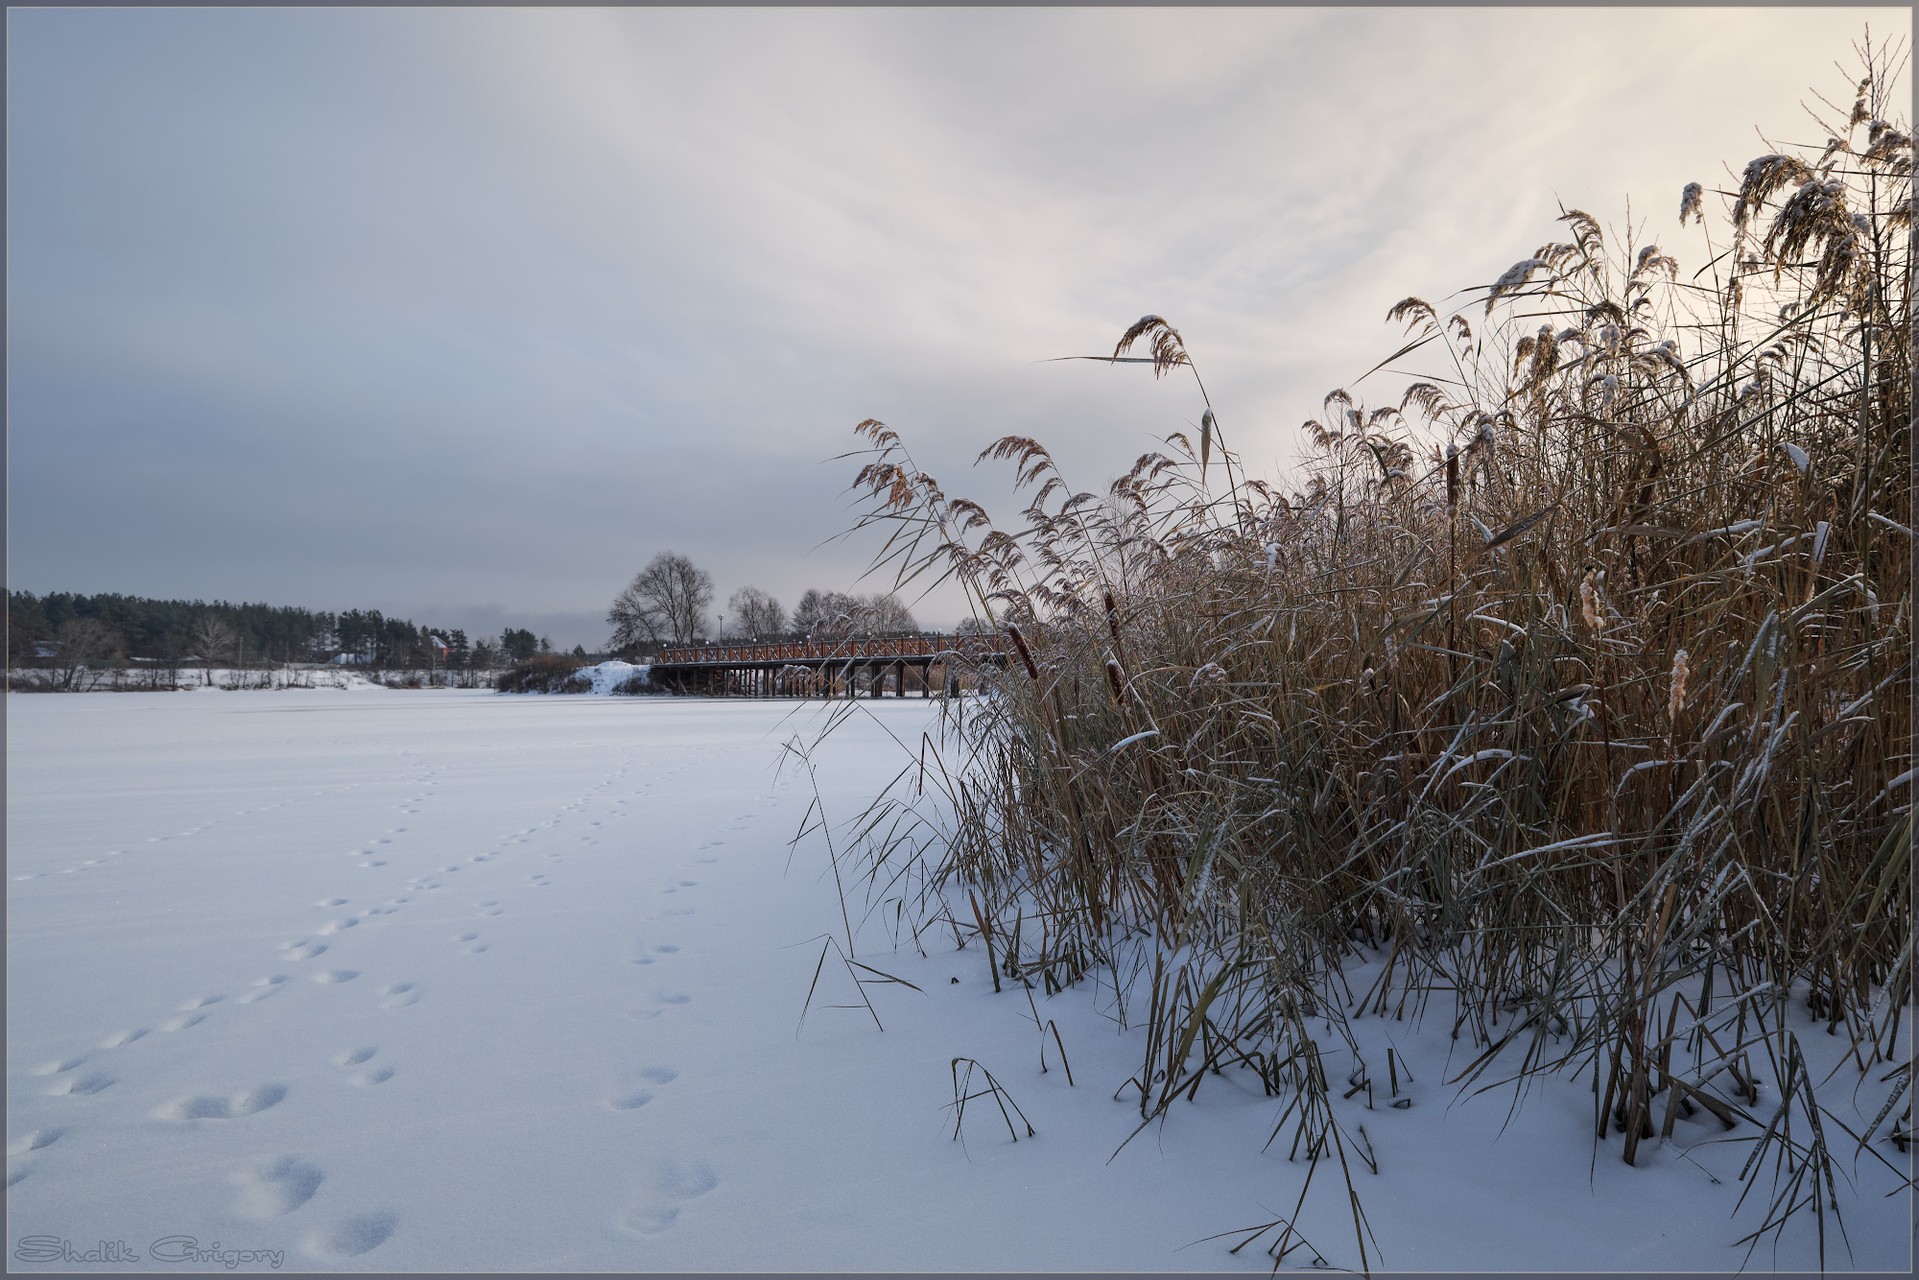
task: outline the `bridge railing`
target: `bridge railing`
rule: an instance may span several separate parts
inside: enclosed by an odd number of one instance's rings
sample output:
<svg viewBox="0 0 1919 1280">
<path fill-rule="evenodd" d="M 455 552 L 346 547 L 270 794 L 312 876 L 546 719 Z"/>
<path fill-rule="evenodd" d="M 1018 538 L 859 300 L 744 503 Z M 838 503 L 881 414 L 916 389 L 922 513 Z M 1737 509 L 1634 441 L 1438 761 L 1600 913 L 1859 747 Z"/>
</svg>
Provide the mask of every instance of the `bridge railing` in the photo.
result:
<svg viewBox="0 0 1919 1280">
<path fill-rule="evenodd" d="M 950 652 L 966 660 L 999 655 L 1004 647 L 998 636 L 929 634 L 922 633 L 898 636 L 862 637 L 828 641 L 750 643 L 724 643 L 666 648 L 653 660 L 655 665 L 698 664 L 717 665 L 788 660 L 813 661 L 880 659 L 907 657 L 936 657 Z"/>
</svg>

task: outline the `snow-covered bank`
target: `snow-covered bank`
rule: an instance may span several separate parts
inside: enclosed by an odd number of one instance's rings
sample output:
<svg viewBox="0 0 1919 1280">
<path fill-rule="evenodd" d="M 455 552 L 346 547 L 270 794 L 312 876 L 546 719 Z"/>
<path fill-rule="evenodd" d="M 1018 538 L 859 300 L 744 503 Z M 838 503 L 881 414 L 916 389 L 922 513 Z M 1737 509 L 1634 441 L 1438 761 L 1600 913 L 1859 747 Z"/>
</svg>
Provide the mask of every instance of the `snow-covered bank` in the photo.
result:
<svg viewBox="0 0 1919 1280">
<path fill-rule="evenodd" d="M 804 773 L 776 773 L 786 739 L 812 736 L 825 704 L 684 699 L 516 698 L 449 690 L 426 697 L 88 695 L 8 698 L 9 1263 L 17 1270 L 157 1271 L 156 1240 L 282 1252 L 286 1270 L 669 1271 L 874 1270 L 1267 1271 L 1269 1259 L 1201 1237 L 1290 1215 L 1308 1166 L 1262 1146 L 1282 1106 L 1225 1075 L 1107 1162 L 1139 1120 L 1123 1081 L 1139 1069 L 1140 1039 L 1117 1028 L 1110 983 L 1035 1002 L 1071 1066 L 1015 990 L 995 996 L 981 951 L 933 934 L 896 952 L 879 913 L 855 938 L 857 960 L 913 984 L 856 984 L 830 948 L 802 1023 L 826 936 L 843 933 L 828 851 L 817 835 L 787 849 L 815 796 Z M 1509 1128 L 1505 1093 L 1459 1098 L 1446 1028 L 1367 1019 L 1357 1031 L 1393 1042 L 1410 1066 L 1409 1108 L 1359 1111 L 1381 1172 L 1354 1174 L 1386 1270 L 1732 1270 L 1744 1255 L 1729 1244 L 1762 1222 L 1764 1182 L 1733 1219 L 1745 1147 L 1689 1120 L 1635 1170 L 1590 1149 L 1592 1098 L 1583 1080 L 1537 1084 Z M 935 711 L 917 699 L 864 702 L 813 755 L 827 817 L 844 823 L 895 773 Z M 1911 1208 L 1888 1174 L 1835 1135 L 1852 1257 L 1829 1240 L 1829 1267 L 1903 1270 L 1911 1248 Z M 1338 1168 L 1320 1168 L 1301 1226 L 1330 1263 L 1358 1266 Z M 970 1101 L 954 1143 L 952 1059 L 983 1063 L 1038 1129 L 1014 1143 L 989 1098 Z M 109 1241 L 148 1260 L 66 1263 L 17 1253 L 29 1235 L 90 1251 Z M 1809 1270 L 1816 1254 L 1808 1220 L 1752 1265 Z M 1857 1101 L 1869 1117 L 1885 1090 L 1873 1085 Z"/>
<path fill-rule="evenodd" d="M 594 665 L 580 668 L 574 675 L 590 684 L 590 692 L 596 695 L 606 695 L 651 687 L 650 664 L 633 664 L 617 660 L 610 660 Z"/>
</svg>

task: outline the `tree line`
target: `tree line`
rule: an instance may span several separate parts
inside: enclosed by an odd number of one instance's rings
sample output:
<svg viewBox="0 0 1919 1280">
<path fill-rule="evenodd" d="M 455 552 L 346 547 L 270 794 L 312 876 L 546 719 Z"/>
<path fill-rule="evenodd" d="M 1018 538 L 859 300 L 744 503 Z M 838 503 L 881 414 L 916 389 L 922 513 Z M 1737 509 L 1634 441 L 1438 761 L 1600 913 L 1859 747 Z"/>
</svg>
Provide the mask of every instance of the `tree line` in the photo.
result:
<svg viewBox="0 0 1919 1280">
<path fill-rule="evenodd" d="M 318 611 L 269 604 L 164 600 L 117 594 L 35 593 L 8 590 L 7 668 L 52 667 L 59 687 L 76 687 L 82 672 L 129 663 L 204 669 L 331 661 L 344 655 L 356 665 L 378 668 L 485 670 L 552 651 L 551 642 L 527 629 L 508 628 L 497 638 L 471 640 L 463 629 L 423 626 L 376 610 Z"/>
</svg>

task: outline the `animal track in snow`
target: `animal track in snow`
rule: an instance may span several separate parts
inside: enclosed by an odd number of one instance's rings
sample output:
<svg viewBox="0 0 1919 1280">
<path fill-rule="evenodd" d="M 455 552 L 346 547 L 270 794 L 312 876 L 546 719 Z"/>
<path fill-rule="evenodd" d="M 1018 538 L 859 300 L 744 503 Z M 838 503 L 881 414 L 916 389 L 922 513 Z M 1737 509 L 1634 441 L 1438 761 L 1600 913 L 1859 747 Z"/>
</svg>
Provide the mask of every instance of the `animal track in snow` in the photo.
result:
<svg viewBox="0 0 1919 1280">
<path fill-rule="evenodd" d="M 237 1216 L 260 1219 L 285 1215 L 301 1207 L 311 1199 L 324 1179 L 321 1169 L 290 1156 L 245 1171 L 234 1178 L 241 1188 L 234 1212 Z"/>
<path fill-rule="evenodd" d="M 286 1086 L 279 1084 L 267 1084 L 230 1097 L 211 1095 L 197 1095 L 175 1099 L 154 1113 L 160 1118 L 180 1122 L 202 1119 L 231 1119 L 253 1115 L 277 1105 L 287 1094 Z"/>
<path fill-rule="evenodd" d="M 198 1013 L 189 1013 L 172 1018 L 160 1024 L 160 1030 L 168 1032 L 175 1032 L 187 1029 L 197 1025 L 203 1021 L 205 1015 Z"/>
<path fill-rule="evenodd" d="M 357 926 L 360 917 L 352 916 L 346 916 L 328 923 L 315 931 L 322 936 L 329 936 L 334 935 Z"/>
<path fill-rule="evenodd" d="M 382 1066 L 358 1073 L 349 1078 L 349 1083 L 358 1086 L 373 1086 L 384 1082 L 394 1075 L 393 1068 Z"/>
<path fill-rule="evenodd" d="M 376 1046 L 364 1046 L 338 1054 L 333 1061 L 343 1066 L 357 1066 L 367 1061 L 378 1051 Z"/>
<path fill-rule="evenodd" d="M 621 1111 L 636 1110 L 651 1101 L 654 1095 L 647 1089 L 637 1089 L 616 1095 L 606 1100 L 605 1105 L 611 1109 Z"/>
<path fill-rule="evenodd" d="M 314 976 L 313 981 L 321 984 L 334 985 L 349 982 L 360 976 L 358 970 L 343 969 L 327 971 Z"/>
<path fill-rule="evenodd" d="M 131 1043 L 145 1036 L 148 1032 L 146 1028 L 136 1027 L 114 1032 L 103 1039 L 100 1047 L 104 1049 L 118 1048 Z"/>
<path fill-rule="evenodd" d="M 397 1220 L 392 1213 L 378 1212 L 358 1215 L 337 1222 L 309 1234 L 302 1243 L 310 1254 L 325 1257 L 349 1257 L 364 1254 L 384 1243 L 393 1234 Z"/>
<path fill-rule="evenodd" d="M 309 941 L 302 941 L 286 945 L 283 956 L 290 961 L 302 961 L 311 959 L 323 953 L 328 949 L 326 944 Z"/>
<path fill-rule="evenodd" d="M 33 1074 L 43 1076 L 47 1076 L 59 1074 L 69 1071 L 85 1062 L 89 1055 L 85 1054 L 79 1054 L 55 1060 L 34 1069 Z"/>
<path fill-rule="evenodd" d="M 323 908 L 333 908 L 349 904 L 349 899 L 338 897 L 334 897 L 319 901 L 316 905 Z"/>
<path fill-rule="evenodd" d="M 192 999 L 177 1006 L 180 1011 L 189 1012 L 208 1007 L 221 1001 L 223 997 L 219 995 L 209 995 Z"/>
</svg>

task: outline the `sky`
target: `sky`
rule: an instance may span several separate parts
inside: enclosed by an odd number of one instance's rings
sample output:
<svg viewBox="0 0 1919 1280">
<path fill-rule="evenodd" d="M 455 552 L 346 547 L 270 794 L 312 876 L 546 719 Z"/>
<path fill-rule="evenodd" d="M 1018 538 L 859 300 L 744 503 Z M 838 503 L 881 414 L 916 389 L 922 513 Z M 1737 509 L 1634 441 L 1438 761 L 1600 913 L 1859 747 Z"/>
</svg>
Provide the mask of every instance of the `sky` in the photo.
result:
<svg viewBox="0 0 1919 1280">
<path fill-rule="evenodd" d="M 854 423 L 876 416 L 900 431 L 919 466 L 1014 524 L 1009 465 L 973 459 L 1007 433 L 1046 441 L 1076 489 L 1098 489 L 1204 410 L 1191 380 L 1049 357 L 1102 353 L 1143 313 L 1178 326 L 1249 474 L 1284 482 L 1301 454 L 1303 420 L 1397 345 L 1385 311 L 1410 293 L 1437 301 L 1488 281 L 1557 233 L 1562 202 L 1664 244 L 1687 272 L 1706 260 L 1699 229 L 1676 226 L 1682 186 L 1716 186 L 1775 141 L 1823 140 L 1801 103 L 1850 97 L 1857 41 L 1911 33 L 1907 8 L 1544 8 L 10 9 L 7 15 L 7 575 L 10 588 L 368 609 L 481 635 L 526 625 L 563 647 L 602 645 L 610 600 L 656 552 L 682 552 L 714 575 L 718 599 L 753 584 L 792 605 L 805 588 L 872 591 L 876 537 L 853 535 Z M 946 587 L 915 604 L 923 626 L 951 625 L 965 607 Z"/>
</svg>

